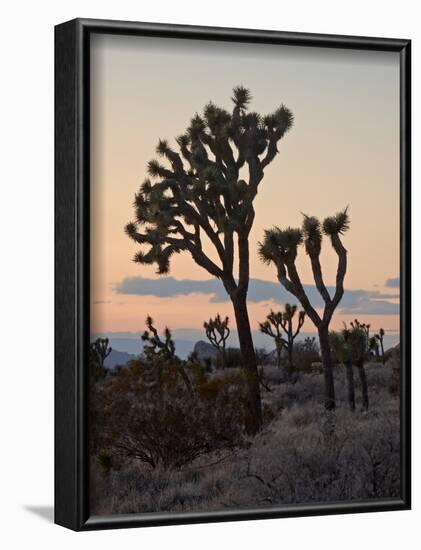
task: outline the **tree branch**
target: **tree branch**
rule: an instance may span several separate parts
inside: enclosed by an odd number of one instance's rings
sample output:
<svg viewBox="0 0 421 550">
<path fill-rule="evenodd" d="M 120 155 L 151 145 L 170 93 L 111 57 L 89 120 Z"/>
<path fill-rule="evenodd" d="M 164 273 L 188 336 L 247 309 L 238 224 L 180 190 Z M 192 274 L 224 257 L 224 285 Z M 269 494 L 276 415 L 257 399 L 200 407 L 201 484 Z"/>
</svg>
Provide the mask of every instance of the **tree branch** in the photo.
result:
<svg viewBox="0 0 421 550">
<path fill-rule="evenodd" d="M 326 305 L 331 305 L 331 298 L 329 293 L 324 283 L 321 267 L 320 261 L 319 254 L 310 254 L 311 265 L 312 267 L 313 276 L 316 286 Z"/>
<path fill-rule="evenodd" d="M 288 273 L 290 280 L 289 282 L 291 287 L 295 290 L 292 292 L 297 298 L 311 319 L 317 327 L 321 324 L 321 319 L 317 312 L 313 307 L 310 302 L 306 294 L 297 271 L 293 260 L 287 262 Z"/>
<path fill-rule="evenodd" d="M 338 305 L 343 296 L 344 292 L 344 285 L 343 285 L 347 267 L 347 251 L 343 245 L 340 238 L 338 234 L 331 235 L 331 242 L 334 249 L 338 257 L 338 265 L 336 279 L 336 288 L 334 296 L 332 302 L 333 310 Z"/>
</svg>

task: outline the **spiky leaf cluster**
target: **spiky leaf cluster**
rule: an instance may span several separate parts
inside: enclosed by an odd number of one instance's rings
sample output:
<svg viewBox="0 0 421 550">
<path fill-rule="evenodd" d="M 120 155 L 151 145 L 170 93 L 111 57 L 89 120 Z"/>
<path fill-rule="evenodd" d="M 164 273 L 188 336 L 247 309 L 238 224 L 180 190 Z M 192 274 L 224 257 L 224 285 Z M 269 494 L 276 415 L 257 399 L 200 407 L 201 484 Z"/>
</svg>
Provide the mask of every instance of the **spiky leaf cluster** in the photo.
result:
<svg viewBox="0 0 421 550">
<path fill-rule="evenodd" d="M 261 259 L 264 263 L 287 264 L 295 261 L 299 245 L 304 244 L 306 251 L 311 258 L 318 259 L 321 253 L 322 239 L 322 232 L 332 237 L 342 235 L 349 227 L 349 218 L 346 207 L 343 211 L 338 213 L 334 216 L 326 218 L 321 225 L 318 218 L 304 214 L 302 228 L 293 228 L 289 227 L 283 230 L 277 227 L 265 230 L 263 241 L 258 243 L 258 253 Z M 340 244 L 336 240 L 332 243 L 335 248 Z"/>
<path fill-rule="evenodd" d="M 334 216 L 326 218 L 323 223 L 323 232 L 330 237 L 344 234 L 348 230 L 350 226 L 350 222 L 348 212 L 348 207 L 342 211 L 338 213 Z"/>
<path fill-rule="evenodd" d="M 322 242 L 322 234 L 320 221 L 316 217 L 304 215 L 303 223 L 302 228 L 304 238 L 304 242 L 306 251 L 309 256 L 316 256 L 320 255 Z"/>
<path fill-rule="evenodd" d="M 298 246 L 303 243 L 303 237 L 301 229 L 288 227 L 287 229 L 283 230 L 277 227 L 275 227 L 264 231 L 264 240 L 258 246 L 258 253 L 261 260 L 265 263 L 273 263 L 277 264 L 278 262 L 285 263 L 295 260 L 297 253 Z"/>
</svg>

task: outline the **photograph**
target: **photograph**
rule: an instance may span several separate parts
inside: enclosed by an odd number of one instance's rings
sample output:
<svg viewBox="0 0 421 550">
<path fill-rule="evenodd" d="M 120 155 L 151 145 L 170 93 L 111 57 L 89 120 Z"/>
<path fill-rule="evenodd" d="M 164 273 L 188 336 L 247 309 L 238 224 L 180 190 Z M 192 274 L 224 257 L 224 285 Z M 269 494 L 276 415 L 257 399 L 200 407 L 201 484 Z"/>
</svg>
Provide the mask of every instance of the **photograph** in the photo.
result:
<svg viewBox="0 0 421 550">
<path fill-rule="evenodd" d="M 88 485 L 90 515 L 107 517 L 128 514 L 182 514 L 281 509 L 296 506 L 402 502 L 401 305 L 401 60 L 399 51 L 298 45 L 91 32 L 89 50 L 89 311 Z"/>
<path fill-rule="evenodd" d="M 421 43 L 421 28 L 414 0 L 403 0 L 392 8 L 380 0 L 353 0 L 352 6 L 332 0 L 233 2 L 98 0 L 63 2 L 22 0 L 3 6 L 1 116 L 3 134 L 1 234 L 2 238 L 2 397 L 0 549 L 128 550 L 260 550 L 261 546 L 295 550 L 413 550 L 419 537 L 421 478 L 417 471 L 421 458 L 421 401 L 417 397 L 421 294 L 421 246 L 421 186 L 415 184 L 421 139 L 421 110 L 416 107 L 421 88 L 421 56 L 413 55 L 415 44 Z"/>
</svg>

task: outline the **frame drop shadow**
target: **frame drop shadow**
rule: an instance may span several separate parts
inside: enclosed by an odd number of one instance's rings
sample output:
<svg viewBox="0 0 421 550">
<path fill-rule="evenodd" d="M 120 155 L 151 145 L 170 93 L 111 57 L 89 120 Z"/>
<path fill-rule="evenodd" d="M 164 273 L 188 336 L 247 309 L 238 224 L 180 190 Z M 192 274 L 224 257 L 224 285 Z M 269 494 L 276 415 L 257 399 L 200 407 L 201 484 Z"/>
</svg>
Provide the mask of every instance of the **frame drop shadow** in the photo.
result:
<svg viewBox="0 0 421 550">
<path fill-rule="evenodd" d="M 50 523 L 54 523 L 54 508 L 52 505 L 48 506 L 36 505 L 25 505 L 24 508 L 27 511 L 33 514 Z"/>
</svg>

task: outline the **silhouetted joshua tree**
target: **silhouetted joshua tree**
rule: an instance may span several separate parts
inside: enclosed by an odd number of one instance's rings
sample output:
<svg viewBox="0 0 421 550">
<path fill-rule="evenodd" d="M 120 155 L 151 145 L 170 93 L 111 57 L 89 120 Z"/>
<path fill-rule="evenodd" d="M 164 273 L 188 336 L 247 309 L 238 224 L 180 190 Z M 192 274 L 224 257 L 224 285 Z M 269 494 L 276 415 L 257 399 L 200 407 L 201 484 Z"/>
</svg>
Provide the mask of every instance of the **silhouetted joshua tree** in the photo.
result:
<svg viewBox="0 0 421 550">
<path fill-rule="evenodd" d="M 258 374 L 246 300 L 249 282 L 249 236 L 255 216 L 253 204 L 266 167 L 273 161 L 278 151 L 277 144 L 293 125 L 293 116 L 290 110 L 282 105 L 272 114 L 263 117 L 255 112 L 247 112 L 251 96 L 246 88 L 238 85 L 233 92 L 234 111 L 230 112 L 211 103 L 205 106 L 202 115 L 194 115 L 185 133 L 177 138 L 178 152 L 164 140 L 158 141 L 157 154 L 168 160 L 169 168 L 153 160 L 148 163 L 149 176 L 157 181 L 146 179 L 135 197 L 135 220 L 126 226 L 126 232 L 137 244 L 150 246 L 146 252 L 142 250 L 136 254 L 134 261 L 143 264 L 156 264 L 160 275 L 168 273 L 172 255 L 182 252 L 188 252 L 194 261 L 213 276 L 221 280 L 233 304 L 243 363 L 248 372 L 250 404 L 254 424 L 249 431 L 257 431 L 261 425 L 261 407 Z M 208 254 L 210 244 L 215 254 Z"/>
<path fill-rule="evenodd" d="M 302 228 L 289 228 L 282 230 L 276 227 L 265 231 L 263 243 L 259 243 L 259 254 L 262 260 L 268 264 L 273 263 L 277 270 L 277 277 L 282 286 L 297 298 L 308 316 L 312 320 L 318 331 L 323 366 L 325 385 L 325 406 L 327 410 L 335 409 L 335 395 L 333 375 L 333 365 L 329 337 L 329 325 L 334 312 L 344 293 L 343 285 L 347 267 L 347 252 L 341 241 L 341 235 L 349 229 L 349 217 L 346 209 L 334 216 L 326 218 L 321 225 L 317 218 L 305 215 Z M 311 262 L 313 275 L 316 286 L 324 302 L 324 310 L 321 316 L 310 302 L 302 283 L 296 267 L 296 260 L 299 246 L 303 243 Z M 323 279 L 320 258 L 323 233 L 330 238 L 331 244 L 338 257 L 335 292 L 332 298 L 326 287 Z"/>
<path fill-rule="evenodd" d="M 303 349 L 307 352 L 317 352 L 317 348 L 316 339 L 315 337 L 306 337 L 303 342 Z"/>
<path fill-rule="evenodd" d="M 357 364 L 362 356 L 366 354 L 366 333 L 361 329 L 353 327 L 350 330 L 344 323 L 344 329 L 340 332 L 330 332 L 330 340 L 332 349 L 337 359 L 344 364 L 346 369 L 347 389 L 347 393 L 348 403 L 351 411 L 355 412 L 355 391 L 353 365 Z"/>
<path fill-rule="evenodd" d="M 361 350 L 361 346 L 355 353 L 359 352 L 357 357 L 355 363 L 358 369 L 360 379 L 362 395 L 362 404 L 364 410 L 368 410 L 369 406 L 368 393 L 368 387 L 364 364 L 366 360 L 368 353 L 368 347 L 367 338 L 369 333 L 367 330 L 367 324 L 361 323 L 356 319 L 351 324 L 352 330 L 355 332 L 360 332 L 364 337 L 364 346 Z"/>
<path fill-rule="evenodd" d="M 105 359 L 111 354 L 112 348 L 108 346 L 109 342 L 109 338 L 98 338 L 90 344 L 90 350 L 89 357 L 90 355 L 91 374 L 94 380 L 96 381 L 104 377 L 106 372 L 104 365 Z"/>
<path fill-rule="evenodd" d="M 95 356 L 98 363 L 101 368 L 103 368 L 105 360 L 110 354 L 112 350 L 112 348 L 108 346 L 109 342 L 109 338 L 97 338 L 97 340 L 91 343 L 91 349 Z"/>
<path fill-rule="evenodd" d="M 289 376 L 291 376 L 293 371 L 293 353 L 294 341 L 303 326 L 305 318 L 305 311 L 298 311 L 298 320 L 295 332 L 293 328 L 293 319 L 297 310 L 297 306 L 286 303 L 284 312 L 282 314 L 282 318 L 281 325 L 285 333 L 286 337 L 284 340 L 284 347 L 286 348 L 288 355 L 288 368 Z"/>
<path fill-rule="evenodd" d="M 379 345 L 377 340 L 375 336 L 371 336 L 369 340 L 368 347 L 370 354 L 375 356 L 377 362 L 381 361 L 380 360 Z"/>
<path fill-rule="evenodd" d="M 379 333 L 375 335 L 376 340 L 379 342 L 381 354 L 381 359 L 383 364 L 385 363 L 384 344 L 384 338 L 385 332 L 383 328 L 380 328 Z"/>
<path fill-rule="evenodd" d="M 352 361 L 351 356 L 351 349 L 349 339 L 349 329 L 345 329 L 340 332 L 330 331 L 330 342 L 331 348 L 336 359 L 345 366 L 346 370 L 347 388 L 347 397 L 349 406 L 351 411 L 355 412 L 355 390 Z"/>
<path fill-rule="evenodd" d="M 370 352 L 370 341 L 371 339 L 370 334 L 370 330 L 371 324 L 361 323 L 358 319 L 354 319 L 354 321 L 350 323 L 352 328 L 357 328 L 364 332 L 366 339 L 366 350 Z"/>
<path fill-rule="evenodd" d="M 259 328 L 261 332 L 274 338 L 277 352 L 277 364 L 280 368 L 281 358 L 281 352 L 282 348 L 286 349 L 288 356 L 288 377 L 292 377 L 293 367 L 293 351 L 294 341 L 303 325 L 305 318 L 305 311 L 300 311 L 298 315 L 298 322 L 295 331 L 293 328 L 293 319 L 297 310 L 297 305 L 291 305 L 287 303 L 283 312 L 277 312 L 271 311 L 264 322 L 259 324 Z"/>
<path fill-rule="evenodd" d="M 189 392 L 192 392 L 192 385 L 181 360 L 175 355 L 175 346 L 170 329 L 165 326 L 164 333 L 164 339 L 161 339 L 156 328 L 153 325 L 153 319 L 148 315 L 146 319 L 147 330 L 145 330 L 141 336 L 142 341 L 145 342 L 143 349 L 146 360 L 158 373 L 158 386 L 162 376 L 162 371 L 168 363 L 177 368 Z"/>
<path fill-rule="evenodd" d="M 230 330 L 228 326 L 229 322 L 229 318 L 227 316 L 223 321 L 219 314 L 218 314 L 214 319 L 210 318 L 208 322 L 204 322 L 204 327 L 206 335 L 210 342 L 218 351 L 221 357 L 222 369 L 225 370 L 226 366 L 226 342 L 230 334 Z"/>
<path fill-rule="evenodd" d="M 269 336 L 275 340 L 275 343 L 277 355 L 277 365 L 279 369 L 281 366 L 281 353 L 283 348 L 282 337 L 281 323 L 282 319 L 282 312 L 274 312 L 272 309 L 267 316 L 265 322 L 259 322 L 259 328 L 260 332 Z"/>
<path fill-rule="evenodd" d="M 165 360 L 169 360 L 175 358 L 175 345 L 170 331 L 168 327 L 165 327 L 164 332 L 164 340 L 162 340 L 158 334 L 157 330 L 153 325 L 153 319 L 149 316 L 147 316 L 146 323 L 148 330 L 145 330 L 141 336 L 142 341 L 145 342 L 143 349 L 143 351 L 147 360 L 152 360 L 156 358 Z"/>
</svg>

